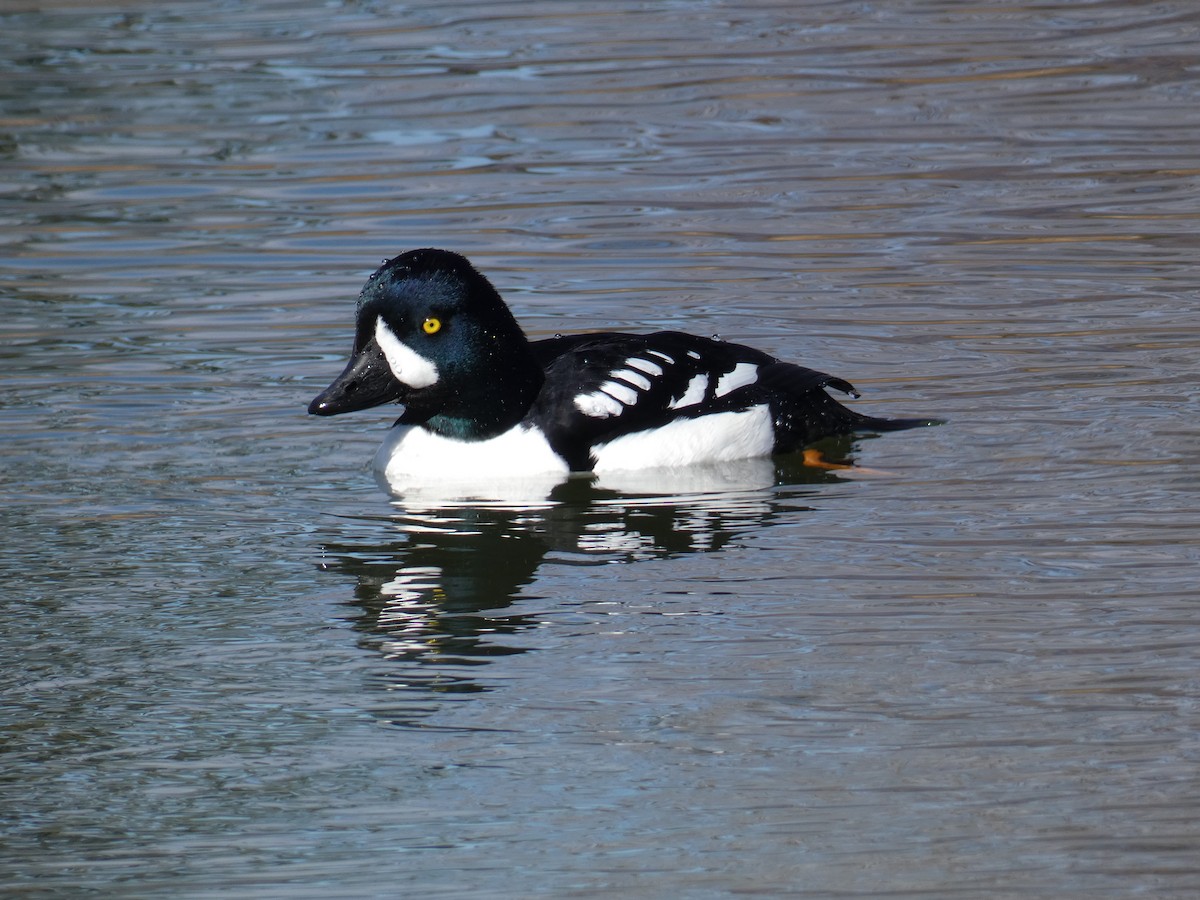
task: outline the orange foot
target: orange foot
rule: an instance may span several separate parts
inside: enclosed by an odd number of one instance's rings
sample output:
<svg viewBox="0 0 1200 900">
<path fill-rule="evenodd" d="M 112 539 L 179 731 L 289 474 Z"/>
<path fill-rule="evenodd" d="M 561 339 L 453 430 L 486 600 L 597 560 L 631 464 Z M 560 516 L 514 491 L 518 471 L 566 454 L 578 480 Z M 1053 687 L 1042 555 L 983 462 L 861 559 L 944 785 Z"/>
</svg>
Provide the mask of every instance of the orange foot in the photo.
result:
<svg viewBox="0 0 1200 900">
<path fill-rule="evenodd" d="M 805 449 L 803 452 L 803 461 L 806 466 L 820 469 L 831 470 L 843 470 L 852 469 L 853 465 L 840 464 L 828 462 L 824 460 L 822 451 L 814 449 Z"/>
<path fill-rule="evenodd" d="M 826 470 L 852 470 L 857 474 L 886 476 L 895 474 L 887 471 L 853 466 L 849 464 L 841 464 L 824 461 L 821 451 L 812 448 L 803 450 L 803 461 L 806 466 Z"/>
</svg>

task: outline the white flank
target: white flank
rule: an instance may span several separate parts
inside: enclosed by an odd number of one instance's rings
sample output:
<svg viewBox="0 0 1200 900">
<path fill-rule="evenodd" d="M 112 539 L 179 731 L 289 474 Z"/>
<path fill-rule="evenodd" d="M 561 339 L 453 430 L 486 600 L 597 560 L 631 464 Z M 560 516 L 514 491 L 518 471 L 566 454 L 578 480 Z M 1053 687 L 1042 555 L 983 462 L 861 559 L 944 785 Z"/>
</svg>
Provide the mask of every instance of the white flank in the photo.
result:
<svg viewBox="0 0 1200 900">
<path fill-rule="evenodd" d="M 684 393 L 678 398 L 672 401 L 668 408 L 675 409 L 697 404 L 703 400 L 708 386 L 708 376 L 703 374 L 697 374 L 690 380 Z"/>
<path fill-rule="evenodd" d="M 774 435 L 770 412 L 767 406 L 762 405 L 740 412 L 728 412 L 704 416 L 694 419 L 678 419 L 661 427 L 620 437 L 595 448 L 597 473 L 657 467 L 671 467 L 745 459 L 770 455 L 774 447 Z"/>
<path fill-rule="evenodd" d="M 663 360 L 669 364 L 674 364 L 675 362 L 674 358 L 663 352 L 651 349 L 646 352 L 651 355 L 655 356 Z"/>
<path fill-rule="evenodd" d="M 651 381 L 642 374 L 631 369 L 621 369 L 611 373 L 612 377 L 629 383 L 643 390 L 649 390 L 651 386 Z"/>
<path fill-rule="evenodd" d="M 631 368 L 638 370 L 654 377 L 662 376 L 663 370 L 658 364 L 646 360 L 634 357 L 626 360 L 625 365 Z"/>
<path fill-rule="evenodd" d="M 715 390 L 715 397 L 720 397 L 737 389 L 755 383 L 758 378 L 758 365 L 749 363 L 738 363 L 732 371 L 721 376 Z"/>
<path fill-rule="evenodd" d="M 539 429 L 519 426 L 492 438 L 480 441 L 463 441 L 441 436 L 420 427 L 394 426 L 375 456 L 374 467 L 390 481 L 425 480 L 441 480 L 455 483 L 484 482 L 507 477 L 518 478 L 549 473 L 564 475 L 569 472 L 565 461 L 553 451 Z"/>
<path fill-rule="evenodd" d="M 622 493 L 643 493 L 661 497 L 687 495 L 695 516 L 695 531 L 690 531 L 696 548 L 705 534 L 712 534 L 712 526 L 719 525 L 723 513 L 734 512 L 740 515 L 767 512 L 770 507 L 769 497 L 761 492 L 770 488 L 775 482 L 775 465 L 769 457 L 752 458 L 672 468 L 611 471 L 600 474 L 594 483 L 597 488 Z M 708 527 L 703 523 L 711 516 Z"/>
<path fill-rule="evenodd" d="M 624 406 L 615 398 L 608 394 L 600 391 L 578 395 L 574 399 L 574 405 L 585 415 L 596 418 L 605 418 L 618 415 L 624 410 Z"/>
<path fill-rule="evenodd" d="M 397 338 L 388 325 L 381 318 L 376 321 L 375 339 L 383 352 L 394 377 L 403 384 L 412 388 L 423 388 L 431 386 L 438 381 L 439 373 L 434 362 L 419 354 Z"/>
</svg>

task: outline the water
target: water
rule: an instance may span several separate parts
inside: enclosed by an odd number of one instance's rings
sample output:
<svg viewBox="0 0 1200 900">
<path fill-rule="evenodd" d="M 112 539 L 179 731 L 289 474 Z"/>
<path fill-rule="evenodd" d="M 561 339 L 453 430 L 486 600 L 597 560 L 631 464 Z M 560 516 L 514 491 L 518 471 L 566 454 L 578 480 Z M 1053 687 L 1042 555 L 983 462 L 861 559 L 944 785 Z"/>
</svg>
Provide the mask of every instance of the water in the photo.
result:
<svg viewBox="0 0 1200 900">
<path fill-rule="evenodd" d="M 17 3 L 0 21 L 0 336 L 3 557 L 0 891 L 25 896 L 727 896 L 1193 896 L 1200 882 L 1196 427 L 1199 16 L 1189 3 L 764 3 L 574 4 Z M 871 473 L 818 473 L 785 459 L 663 484 L 565 485 L 537 504 L 394 503 L 366 469 L 388 421 L 386 410 L 317 421 L 303 406 L 342 366 L 356 291 L 381 258 L 418 245 L 459 249 L 493 278 L 532 334 L 669 327 L 732 338 L 851 379 L 871 414 L 945 416 L 949 425 L 829 447 Z"/>
</svg>

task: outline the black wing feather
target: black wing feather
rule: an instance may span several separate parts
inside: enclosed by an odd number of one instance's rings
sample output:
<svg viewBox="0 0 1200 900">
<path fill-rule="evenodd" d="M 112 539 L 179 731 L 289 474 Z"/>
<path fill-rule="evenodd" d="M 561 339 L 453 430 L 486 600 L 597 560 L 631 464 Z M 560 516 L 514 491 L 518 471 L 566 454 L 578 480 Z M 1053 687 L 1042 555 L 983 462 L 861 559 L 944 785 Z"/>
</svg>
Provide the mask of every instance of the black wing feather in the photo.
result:
<svg viewBox="0 0 1200 900">
<path fill-rule="evenodd" d="M 892 430 L 931 423 L 927 420 L 888 420 L 865 416 L 841 405 L 824 391 L 828 387 L 858 397 L 858 393 L 847 380 L 782 361 L 753 348 L 676 332 L 647 334 L 599 333 L 560 337 L 532 343 L 533 351 L 546 373 L 545 384 L 525 421 L 538 426 L 575 472 L 592 468 L 591 447 L 621 436 L 658 427 L 678 418 L 694 418 L 714 413 L 738 411 L 765 404 L 769 407 L 774 428 L 775 452 L 786 452 L 835 434 L 872 430 Z M 752 375 L 734 382 L 739 386 L 719 389 L 722 377 L 734 372 L 739 364 L 756 367 Z"/>
<path fill-rule="evenodd" d="M 543 430 L 554 449 L 565 457 L 573 470 L 591 468 L 590 452 L 592 445 L 660 426 L 676 418 L 692 418 L 716 412 L 739 411 L 762 401 L 761 392 L 738 389 L 717 398 L 714 389 L 721 376 L 733 371 L 740 362 L 762 367 L 775 363 L 775 359 L 759 350 L 677 332 L 661 332 L 648 335 L 605 333 L 563 337 L 533 343 L 533 349 L 546 371 L 546 382 L 529 418 Z M 705 392 L 685 405 L 679 405 L 701 375 L 707 380 Z M 594 395 L 600 408 L 588 415 L 576 401 Z M 616 389 L 611 396 L 603 389 L 614 382 L 626 390 Z"/>
</svg>

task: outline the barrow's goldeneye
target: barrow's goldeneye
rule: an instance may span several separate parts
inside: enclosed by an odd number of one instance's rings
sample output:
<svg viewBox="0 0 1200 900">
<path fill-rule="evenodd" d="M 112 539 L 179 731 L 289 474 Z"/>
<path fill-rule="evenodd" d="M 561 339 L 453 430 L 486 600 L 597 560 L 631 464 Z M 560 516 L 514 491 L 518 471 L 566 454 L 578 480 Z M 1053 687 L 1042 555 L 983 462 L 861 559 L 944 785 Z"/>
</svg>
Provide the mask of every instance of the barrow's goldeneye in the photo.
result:
<svg viewBox="0 0 1200 900">
<path fill-rule="evenodd" d="M 309 413 L 323 416 L 361 410 L 395 400 L 405 407 L 375 463 L 387 475 L 421 479 L 616 471 L 730 461 L 792 451 L 831 435 L 862 431 L 890 431 L 937 423 L 927 419 L 886 419 L 867 416 L 844 407 L 825 392 L 827 386 L 858 397 L 848 381 L 779 360 L 742 345 L 672 331 L 644 335 L 602 332 L 529 341 L 497 291 L 464 257 L 448 251 L 421 248 L 388 260 L 369 278 L 360 295 L 352 356 L 344 371 L 309 405 Z"/>
</svg>

